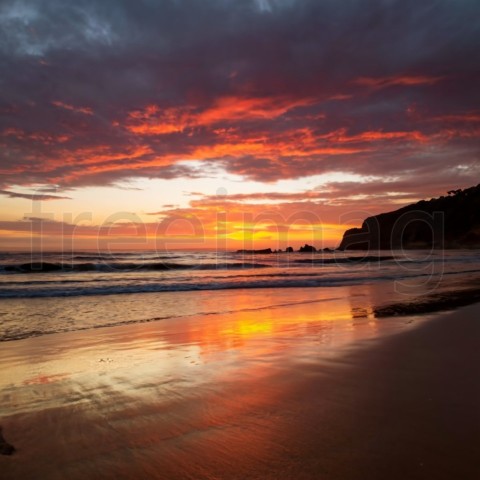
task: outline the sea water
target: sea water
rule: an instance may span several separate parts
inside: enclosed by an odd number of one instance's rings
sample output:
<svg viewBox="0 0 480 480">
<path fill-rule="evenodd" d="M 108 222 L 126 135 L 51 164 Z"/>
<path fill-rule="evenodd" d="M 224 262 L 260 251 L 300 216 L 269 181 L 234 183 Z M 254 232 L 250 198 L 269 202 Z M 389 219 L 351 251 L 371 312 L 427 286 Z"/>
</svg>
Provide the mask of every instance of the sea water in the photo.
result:
<svg viewBox="0 0 480 480">
<path fill-rule="evenodd" d="M 390 301 L 406 301 L 444 289 L 469 284 L 480 277 L 480 252 L 470 250 L 420 251 L 340 252 L 250 254 L 231 252 L 202 251 L 148 252 L 87 252 L 11 253 L 0 254 L 0 341 L 8 341 L 53 333 L 163 320 L 169 318 L 274 308 L 297 303 L 328 301 L 335 291 L 332 287 L 359 285 L 385 285 L 389 298 L 379 298 L 377 303 L 384 304 Z M 264 295 L 266 291 L 282 291 L 277 295 Z"/>
</svg>

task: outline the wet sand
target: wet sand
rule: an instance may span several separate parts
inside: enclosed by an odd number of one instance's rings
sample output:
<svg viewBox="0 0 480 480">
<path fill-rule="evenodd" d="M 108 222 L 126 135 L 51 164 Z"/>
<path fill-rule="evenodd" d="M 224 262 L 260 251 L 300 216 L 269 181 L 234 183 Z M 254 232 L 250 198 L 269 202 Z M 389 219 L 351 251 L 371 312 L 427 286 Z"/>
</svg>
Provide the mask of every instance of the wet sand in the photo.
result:
<svg viewBox="0 0 480 480">
<path fill-rule="evenodd" d="M 452 479 L 473 480 L 480 477 L 480 377 L 477 370 L 480 363 L 480 304 L 429 317 L 375 318 L 360 313 L 346 298 L 321 304 L 306 304 L 259 312 L 197 317 L 53 335 L 4 343 L 0 351 L 1 423 L 5 439 L 18 449 L 13 456 L 0 456 L 1 479 L 62 479 L 121 478 L 188 479 Z"/>
</svg>

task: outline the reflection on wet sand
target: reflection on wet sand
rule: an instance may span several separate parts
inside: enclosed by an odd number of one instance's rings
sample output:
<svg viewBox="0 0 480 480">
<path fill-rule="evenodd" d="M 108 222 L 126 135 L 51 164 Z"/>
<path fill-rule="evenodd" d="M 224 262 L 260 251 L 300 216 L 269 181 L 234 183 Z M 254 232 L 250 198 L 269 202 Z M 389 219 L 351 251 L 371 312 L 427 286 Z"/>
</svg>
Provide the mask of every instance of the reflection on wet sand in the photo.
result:
<svg viewBox="0 0 480 480">
<path fill-rule="evenodd" d="M 5 343 L 0 353 L 1 364 L 10 366 L 0 372 L 2 423 L 19 452 L 13 461 L 0 463 L 7 478 L 94 478 L 97 471 L 107 472 L 102 478 L 159 478 L 163 479 L 256 478 L 251 472 L 262 471 L 265 476 L 272 461 L 291 469 L 302 453 L 302 439 L 289 439 L 289 433 L 301 414 L 300 392 L 306 396 L 313 374 L 317 380 L 330 374 L 334 365 L 338 366 L 345 351 L 359 340 L 405 328 L 405 321 L 379 322 L 371 316 L 373 288 L 364 286 L 332 289 L 324 299 L 321 292 L 313 289 L 300 293 L 291 291 L 264 291 L 276 300 L 276 306 L 268 309 L 239 309 L 229 314 L 196 316 L 155 322 L 59 334 Z M 239 290 L 231 300 L 239 305 L 248 304 L 248 298 Z M 320 384 L 315 383 L 315 391 L 321 391 Z"/>
</svg>

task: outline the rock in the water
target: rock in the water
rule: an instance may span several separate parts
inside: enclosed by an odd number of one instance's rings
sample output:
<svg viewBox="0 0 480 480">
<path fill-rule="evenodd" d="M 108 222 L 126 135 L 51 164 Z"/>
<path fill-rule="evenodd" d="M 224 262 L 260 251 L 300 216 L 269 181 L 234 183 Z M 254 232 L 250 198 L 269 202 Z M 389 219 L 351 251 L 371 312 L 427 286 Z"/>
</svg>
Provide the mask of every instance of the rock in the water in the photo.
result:
<svg viewBox="0 0 480 480">
<path fill-rule="evenodd" d="M 300 247 L 299 252 L 304 253 L 316 252 L 317 251 L 315 247 L 307 244 L 306 244 L 302 247 Z"/>
<path fill-rule="evenodd" d="M 285 253 L 293 253 L 294 251 L 295 250 L 291 247 L 287 247 L 285 251 L 287 252 Z"/>
<path fill-rule="evenodd" d="M 273 252 L 271 248 L 266 248 L 268 249 L 252 250 L 244 250 L 246 249 L 236 251 L 237 254 L 272 254 Z"/>
<path fill-rule="evenodd" d="M 11 455 L 15 452 L 15 448 L 12 444 L 7 443 L 3 436 L 2 432 L 2 428 L 0 426 L 0 454 L 5 455 Z"/>
</svg>

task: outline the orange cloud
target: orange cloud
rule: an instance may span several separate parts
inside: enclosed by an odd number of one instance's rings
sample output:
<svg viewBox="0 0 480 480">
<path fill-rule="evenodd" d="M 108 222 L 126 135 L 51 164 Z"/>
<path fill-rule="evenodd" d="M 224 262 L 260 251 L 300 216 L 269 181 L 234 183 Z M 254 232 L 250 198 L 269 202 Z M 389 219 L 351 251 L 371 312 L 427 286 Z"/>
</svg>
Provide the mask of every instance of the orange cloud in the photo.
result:
<svg viewBox="0 0 480 480">
<path fill-rule="evenodd" d="M 47 134 L 41 131 L 29 133 L 12 125 L 0 133 L 1 145 L 14 151 L 24 150 L 22 164 L 8 166 L 7 173 L 31 178 L 30 171 L 49 182 L 67 186 L 108 183 L 127 176 L 161 176 L 165 178 L 199 175 L 201 170 L 184 162 L 195 161 L 217 162 L 218 167 L 238 175 L 265 181 L 302 176 L 337 169 L 337 162 L 345 162 L 348 172 L 357 169 L 355 163 L 367 171 L 370 163 L 363 161 L 367 153 L 371 158 L 381 151 L 384 158 L 389 148 L 393 148 L 392 156 L 406 154 L 416 149 L 423 149 L 426 145 L 439 146 L 452 139 L 469 139 L 478 136 L 477 129 L 447 124 L 448 128 L 432 130 L 407 129 L 413 122 L 403 125 L 393 121 L 379 124 L 375 121 L 368 122 L 369 128 L 364 131 L 352 122 L 337 122 L 331 105 L 324 107 L 319 98 L 306 95 L 297 98 L 279 95 L 271 97 L 249 97 L 245 95 L 225 95 L 215 99 L 207 108 L 194 105 L 164 108 L 152 103 L 140 109 L 130 110 L 124 118 L 97 125 L 95 117 L 82 119 L 82 124 L 68 124 L 67 134 Z M 381 86 L 430 84 L 439 81 L 442 77 L 422 76 L 399 76 L 382 78 L 364 77 L 356 81 L 376 88 Z M 465 120 L 476 126 L 480 115 L 476 110 L 462 115 L 443 115 L 445 121 Z M 321 101 L 351 98 L 345 94 L 335 96 L 330 93 Z M 56 101 L 55 107 L 73 110 L 78 108 Z M 96 137 L 97 127 L 104 130 Z"/>
<path fill-rule="evenodd" d="M 127 159 L 129 161 L 128 168 L 133 169 L 142 167 L 141 159 L 149 156 L 152 152 L 151 147 L 141 145 L 115 151 L 112 147 L 106 146 L 102 146 L 83 148 L 79 148 L 70 150 L 61 148 L 56 154 L 43 158 L 42 162 L 38 164 L 37 171 L 46 173 L 51 172 L 53 176 L 60 165 L 76 167 L 70 173 L 63 173 L 60 175 L 51 177 L 51 183 L 57 183 L 70 184 L 83 177 L 88 175 L 121 170 L 125 168 Z M 20 166 L 18 171 L 24 171 Z M 135 159 L 139 162 L 137 165 Z"/>
<path fill-rule="evenodd" d="M 161 109 L 156 105 L 148 105 L 145 109 L 132 111 L 128 113 L 129 119 L 135 123 L 128 123 L 126 128 L 133 133 L 144 135 L 159 135 L 180 132 L 189 125 L 191 116 L 190 109 L 181 107 Z"/>
<path fill-rule="evenodd" d="M 261 118 L 268 119 L 273 119 L 282 115 L 288 111 L 297 107 L 306 106 L 316 103 L 316 100 L 311 98 L 299 99 L 294 100 L 280 97 L 250 98 L 231 96 L 219 98 L 212 107 L 206 110 L 198 116 L 198 125 L 210 125 L 225 121 L 253 119 Z"/>
<path fill-rule="evenodd" d="M 419 131 L 396 131 L 392 132 L 370 131 L 348 136 L 346 129 L 341 129 L 321 135 L 315 133 L 309 128 L 296 128 L 278 133 L 270 131 L 254 134 L 242 132 L 240 128 L 230 127 L 220 127 L 212 130 L 220 139 L 196 146 L 178 156 L 183 159 L 202 160 L 252 156 L 274 159 L 281 157 L 297 157 L 343 155 L 349 155 L 366 152 L 371 148 L 367 143 L 378 141 L 410 140 L 420 142 L 428 141 L 427 137 Z M 149 105 L 142 110 L 136 110 L 129 113 L 126 128 L 134 133 L 142 135 L 158 135 L 181 132 L 187 128 L 215 126 L 223 122 L 227 123 L 260 119 L 274 119 L 295 108 L 314 104 L 315 100 L 308 98 L 293 101 L 286 98 L 250 98 L 235 96 L 229 96 L 218 98 L 211 107 L 199 112 L 195 109 L 185 107 L 161 109 L 156 105 Z M 419 78 L 407 77 L 400 80 L 404 82 L 420 82 Z M 356 143 L 356 146 L 340 146 L 340 144 Z M 147 163 L 157 164 L 156 159 Z"/>
<path fill-rule="evenodd" d="M 390 132 L 378 131 L 366 131 L 359 134 L 352 135 L 348 135 L 346 129 L 340 129 L 335 131 L 331 132 L 321 137 L 333 142 L 346 143 L 369 142 L 388 140 L 409 140 L 421 142 L 425 142 L 428 141 L 428 137 L 420 131 L 394 131 Z"/>
<path fill-rule="evenodd" d="M 153 152 L 152 151 L 151 147 L 142 145 L 115 152 L 108 146 L 102 146 L 87 148 L 82 148 L 75 150 L 62 152 L 65 163 L 75 163 L 79 162 L 83 165 L 99 165 L 105 163 L 111 163 L 119 160 L 123 160 L 127 159 L 132 160 L 140 158 Z"/>
<path fill-rule="evenodd" d="M 317 136 L 309 129 L 293 129 L 295 130 L 285 132 L 281 135 L 264 136 L 260 135 L 242 138 L 241 135 L 234 134 L 230 136 L 230 142 L 224 143 L 220 142 L 210 145 L 206 145 L 196 148 L 190 155 L 191 158 L 203 159 L 209 159 L 240 156 L 258 156 L 275 160 L 280 157 L 303 157 L 315 155 L 348 155 L 367 151 L 367 148 L 357 147 L 341 147 L 332 143 L 328 143 L 323 140 L 321 136 Z"/>
<path fill-rule="evenodd" d="M 193 107 L 161 108 L 156 105 L 149 105 L 142 110 L 135 110 L 128 113 L 127 129 L 134 133 L 144 135 L 159 135 L 180 132 L 187 128 L 215 125 L 219 123 L 228 123 L 245 120 L 264 119 L 272 120 L 295 108 L 314 104 L 318 101 L 312 98 L 298 99 L 293 100 L 281 97 L 273 98 L 267 97 L 263 98 L 234 96 L 219 97 L 210 107 L 202 110 Z"/>
</svg>

